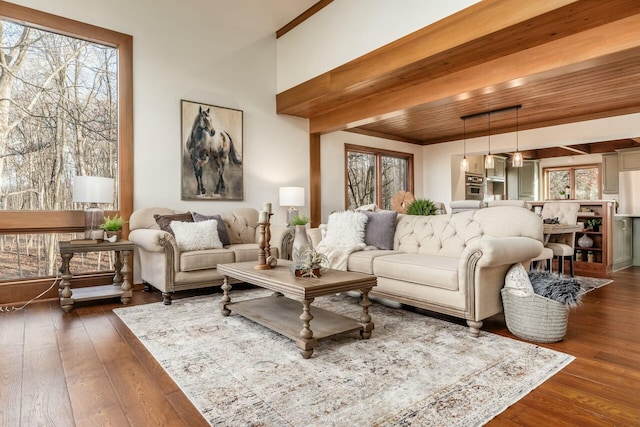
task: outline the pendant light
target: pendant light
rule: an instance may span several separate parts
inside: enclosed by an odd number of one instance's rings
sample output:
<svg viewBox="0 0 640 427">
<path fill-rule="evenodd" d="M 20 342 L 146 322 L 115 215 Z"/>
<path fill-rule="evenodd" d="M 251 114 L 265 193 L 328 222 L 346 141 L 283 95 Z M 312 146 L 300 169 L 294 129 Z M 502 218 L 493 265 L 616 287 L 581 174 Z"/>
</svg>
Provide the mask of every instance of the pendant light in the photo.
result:
<svg viewBox="0 0 640 427">
<path fill-rule="evenodd" d="M 463 172 L 468 172 L 469 168 L 469 164 L 467 159 L 466 156 L 466 118 L 463 118 L 463 158 L 460 164 L 460 170 Z"/>
<path fill-rule="evenodd" d="M 490 142 L 490 136 L 491 128 L 490 115 L 490 111 L 487 115 L 488 117 L 488 150 L 489 148 L 488 154 L 485 158 L 485 169 L 493 169 L 494 167 L 494 158 L 492 154 L 491 155 Z"/>
<path fill-rule="evenodd" d="M 515 167 L 523 167 L 523 157 L 521 152 L 519 152 L 518 129 L 519 131 L 519 110 L 520 106 L 516 107 L 516 151 L 513 156 L 512 161 L 512 166 Z"/>
</svg>

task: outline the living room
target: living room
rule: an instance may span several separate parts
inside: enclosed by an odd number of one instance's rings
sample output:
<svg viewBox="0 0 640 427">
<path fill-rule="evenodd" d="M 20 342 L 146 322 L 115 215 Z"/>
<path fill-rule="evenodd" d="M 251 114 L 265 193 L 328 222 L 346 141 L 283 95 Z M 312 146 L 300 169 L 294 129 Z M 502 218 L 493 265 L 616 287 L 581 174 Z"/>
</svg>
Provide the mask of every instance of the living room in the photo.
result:
<svg viewBox="0 0 640 427">
<path fill-rule="evenodd" d="M 295 30 L 277 39 L 273 33 L 316 2 L 307 0 L 304 5 L 289 3 L 289 21 L 278 23 L 264 6 L 234 2 L 188 3 L 179 7 L 142 1 L 120 1 L 89 5 L 81 1 L 22 0 L 13 3 L 133 36 L 133 165 L 131 210 L 153 206 L 166 206 L 178 210 L 202 210 L 210 212 L 246 207 L 260 208 L 266 200 L 277 204 L 279 186 L 300 186 L 307 190 L 304 211 L 316 215 L 316 222 L 324 221 L 331 211 L 344 209 L 344 192 L 330 190 L 344 187 L 344 144 L 348 143 L 413 153 L 415 162 L 414 193 L 436 200 L 451 201 L 451 156 L 462 153 L 462 140 L 424 146 L 348 132 L 333 132 L 322 135 L 319 147 L 310 142 L 308 119 L 276 114 L 276 94 L 291 87 L 279 82 L 284 66 L 278 60 L 284 41 L 295 35 Z M 244 200 L 217 202 L 184 201 L 180 196 L 181 171 L 180 100 L 186 100 L 240 110 L 243 114 Z M 588 331 L 588 323 L 596 320 L 587 314 L 577 315 L 572 339 L 586 365 L 606 371 L 607 376 L 574 388 L 595 396 L 586 419 L 599 411 L 593 409 L 617 400 L 607 393 L 619 387 L 629 396 L 633 395 L 633 387 L 614 376 L 618 366 L 624 366 L 627 378 L 639 377 L 632 356 L 638 344 L 631 338 L 632 308 L 638 297 L 633 287 L 639 271 L 634 268 L 614 276 L 618 289 L 591 301 L 585 307 L 595 307 L 602 302 L 617 304 L 610 310 L 620 316 L 629 315 L 626 335 L 615 344 L 612 352 L 597 352 L 597 346 L 609 345 L 597 333 L 615 333 L 617 327 L 594 333 Z M 156 407 L 171 407 L 174 412 L 165 419 L 186 425 L 198 425 L 198 413 L 164 373 L 158 373 L 160 385 L 143 372 L 146 366 L 159 370 L 150 360 L 139 362 L 139 356 L 128 349 L 123 359 L 143 383 L 143 391 L 137 394 L 134 387 L 119 396 L 121 412 L 110 421 L 121 420 L 123 425 L 149 425 L 158 420 L 147 414 Z M 638 112 L 613 117 L 522 131 L 519 135 L 522 149 L 550 147 L 563 144 L 637 137 Z M 541 392 L 511 411 L 508 419 L 519 424 L 533 423 L 544 401 L 549 399 L 575 416 L 574 420 L 584 421 L 575 402 L 562 400 L 558 395 L 572 386 L 579 373 L 566 380 L 572 383 Z M 100 305 L 84 309 L 82 319 L 90 333 L 82 337 L 83 345 L 99 338 L 101 327 L 111 327 L 112 317 L 104 317 L 104 311 L 117 305 Z M 31 311 L 26 321 L 28 329 L 38 325 L 64 325 L 61 310 L 54 311 L 55 305 Z M 50 344 L 55 338 L 36 328 L 32 328 L 27 338 L 31 349 L 39 348 L 37 342 Z M 618 402 L 624 417 L 616 419 L 611 410 L 602 417 L 625 422 L 637 415 L 626 411 L 633 403 L 630 397 L 621 397 Z M 512 133 L 504 133 L 492 139 L 496 152 L 512 150 Z M 389 16 L 382 8 L 379 15 L 357 20 L 363 25 L 370 21 L 377 32 L 387 27 L 378 23 Z M 469 153 L 484 153 L 485 139 L 468 140 Z M 59 368 L 35 357 L 20 365 L 25 371 L 41 363 L 53 370 Z M 443 17 L 476 2 L 451 2 Z M 367 48 L 362 54 L 413 31 L 405 28 L 405 34 L 388 34 L 389 40 L 379 40 L 377 46 Z M 337 32 L 335 41 L 326 30 L 328 45 L 345 44 L 348 39 Z M 306 47 L 316 61 L 330 63 L 316 47 Z M 120 411 L 93 403 L 87 405 L 108 418 L 110 411 Z M 322 10 L 334 19 L 339 2 L 329 2 Z M 43 389 L 49 393 L 65 381 L 57 377 Z M 125 399 L 142 400 L 141 411 L 121 402 Z M 120 341 L 103 336 L 96 346 L 106 347 Z M 157 296 L 139 294 L 136 302 L 157 301 Z M 419 16 L 408 8 L 404 15 L 395 18 L 396 22 L 410 21 L 406 15 Z M 496 320 L 489 329 L 509 335 Z M 63 352 L 76 352 L 69 337 Z M 605 383 L 606 392 L 591 391 L 600 382 Z M 601 365 L 601 360 L 609 357 L 620 358 L 611 364 Z M 439 17 L 413 24 L 419 29 Z M 319 155 L 322 174 L 316 175 L 317 159 Z M 301 83 L 322 72 L 315 69 Z M 29 377 L 34 389 L 38 391 L 37 379 Z M 92 359 L 92 369 L 105 369 Z M 580 334 L 587 336 L 585 343 L 577 341 Z M 306 61 L 299 60 L 299 68 L 307 68 Z M 108 380 L 97 387 L 113 387 Z M 597 314 L 604 324 L 607 314 Z"/>
</svg>

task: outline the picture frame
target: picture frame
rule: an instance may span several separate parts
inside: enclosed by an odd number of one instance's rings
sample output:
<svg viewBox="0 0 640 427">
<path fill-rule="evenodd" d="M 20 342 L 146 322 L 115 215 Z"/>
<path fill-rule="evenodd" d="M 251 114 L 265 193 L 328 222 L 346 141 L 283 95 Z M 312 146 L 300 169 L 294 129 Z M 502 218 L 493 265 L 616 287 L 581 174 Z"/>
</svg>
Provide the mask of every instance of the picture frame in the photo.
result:
<svg viewBox="0 0 640 427">
<path fill-rule="evenodd" d="M 243 111 L 209 104 L 185 100 L 181 100 L 181 200 L 243 200 Z"/>
</svg>

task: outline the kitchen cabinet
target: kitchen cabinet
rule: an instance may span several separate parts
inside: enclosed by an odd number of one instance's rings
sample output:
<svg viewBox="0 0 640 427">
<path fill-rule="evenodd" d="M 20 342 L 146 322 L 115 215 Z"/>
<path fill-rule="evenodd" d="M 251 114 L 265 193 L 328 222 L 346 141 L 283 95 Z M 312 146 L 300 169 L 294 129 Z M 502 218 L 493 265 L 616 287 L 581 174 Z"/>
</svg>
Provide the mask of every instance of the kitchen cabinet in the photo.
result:
<svg viewBox="0 0 640 427">
<path fill-rule="evenodd" d="M 602 194 L 618 194 L 619 190 L 619 184 L 618 153 L 608 153 L 603 155 L 602 159 L 603 171 L 603 187 Z"/>
<path fill-rule="evenodd" d="M 482 174 L 483 175 L 485 174 L 484 163 L 484 156 L 467 156 L 467 159 L 469 164 L 469 168 L 468 173 Z"/>
<path fill-rule="evenodd" d="M 532 160 L 525 160 L 523 166 L 518 168 L 510 167 L 507 168 L 507 193 L 508 199 L 524 200 L 533 201 L 537 199 L 538 177 L 538 161 Z"/>
<path fill-rule="evenodd" d="M 504 180 L 506 177 L 506 157 L 494 156 L 494 168 L 486 169 L 486 177 L 489 179 L 500 180 Z"/>
<path fill-rule="evenodd" d="M 619 270 L 631 266 L 633 262 L 633 254 L 632 250 L 633 240 L 633 229 L 632 222 L 633 218 L 629 217 L 625 217 L 615 216 L 613 223 L 613 270 Z"/>
<path fill-rule="evenodd" d="M 618 155 L 618 167 L 620 172 L 627 171 L 640 170 L 640 149 L 622 149 L 617 151 Z"/>
</svg>

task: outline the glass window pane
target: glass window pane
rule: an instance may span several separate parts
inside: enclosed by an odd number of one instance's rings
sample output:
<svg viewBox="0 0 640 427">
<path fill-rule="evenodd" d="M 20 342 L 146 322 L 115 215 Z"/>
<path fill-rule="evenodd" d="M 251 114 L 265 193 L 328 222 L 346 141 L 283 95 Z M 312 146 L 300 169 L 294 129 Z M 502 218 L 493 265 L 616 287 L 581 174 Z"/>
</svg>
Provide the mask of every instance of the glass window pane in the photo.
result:
<svg viewBox="0 0 640 427">
<path fill-rule="evenodd" d="M 376 159 L 375 155 L 355 152 L 349 152 L 347 156 L 348 160 L 347 164 L 348 174 L 347 178 L 348 180 L 347 185 L 349 204 L 348 209 L 353 209 L 359 206 L 375 203 L 376 189 Z"/>
<path fill-rule="evenodd" d="M 400 191 L 407 191 L 408 173 L 408 161 L 405 159 L 394 157 L 382 156 L 382 209 L 388 210 L 392 210 L 391 201 L 393 195 Z"/>
<path fill-rule="evenodd" d="M 581 168 L 575 170 L 575 198 L 581 200 L 595 200 L 599 199 L 599 189 L 600 183 L 599 168 Z"/>
<path fill-rule="evenodd" d="M 566 188 L 570 186 L 570 172 L 567 170 L 560 170 L 556 171 L 549 171 L 548 175 L 549 177 L 549 199 L 566 199 L 565 191 L 566 193 Z"/>
<path fill-rule="evenodd" d="M 0 47 L 5 53 L 19 59 L 7 63 L 2 72 L 1 98 L 10 101 L 0 103 L 0 116 L 5 126 L 0 126 L 0 180 L 4 196 L 1 208 L 7 210 L 61 210 L 82 209 L 82 206 L 73 206 L 71 190 L 73 177 L 77 175 L 112 177 L 117 183 L 118 153 L 118 52 L 116 48 L 0 19 Z M 101 206 L 105 209 L 118 209 L 115 204 Z"/>
<path fill-rule="evenodd" d="M 0 281 L 11 281 L 26 278 L 31 279 L 56 276 L 57 271 L 61 264 L 61 259 L 58 252 L 58 240 L 67 240 L 84 237 L 84 233 L 62 233 L 58 234 L 34 234 L 0 235 Z M 73 274 L 113 271 L 114 252 L 96 252 L 83 254 L 79 253 L 74 255 L 70 262 L 70 269 Z"/>
</svg>

